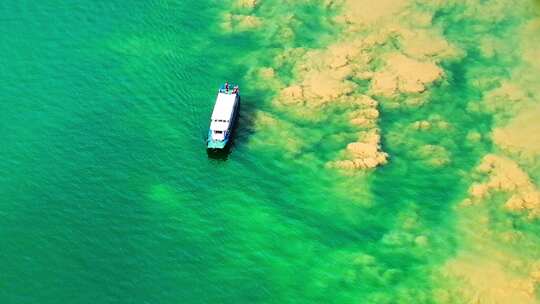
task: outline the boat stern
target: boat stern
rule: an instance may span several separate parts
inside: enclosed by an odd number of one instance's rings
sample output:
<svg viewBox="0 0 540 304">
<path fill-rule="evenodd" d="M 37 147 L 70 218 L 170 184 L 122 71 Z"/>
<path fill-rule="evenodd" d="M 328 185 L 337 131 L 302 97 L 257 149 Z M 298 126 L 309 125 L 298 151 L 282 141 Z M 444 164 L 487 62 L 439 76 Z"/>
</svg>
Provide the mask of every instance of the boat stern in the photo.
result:
<svg viewBox="0 0 540 304">
<path fill-rule="evenodd" d="M 207 149 L 210 150 L 221 150 L 225 149 L 226 146 L 228 141 L 226 140 L 221 141 L 213 140 L 208 140 L 207 143 Z"/>
</svg>

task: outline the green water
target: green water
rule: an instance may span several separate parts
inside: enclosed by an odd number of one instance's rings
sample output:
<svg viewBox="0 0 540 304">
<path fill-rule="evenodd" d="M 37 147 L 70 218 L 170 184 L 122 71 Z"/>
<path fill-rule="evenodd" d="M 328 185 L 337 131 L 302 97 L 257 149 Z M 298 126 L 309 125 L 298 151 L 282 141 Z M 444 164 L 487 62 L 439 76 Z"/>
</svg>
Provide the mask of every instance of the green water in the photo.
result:
<svg viewBox="0 0 540 304">
<path fill-rule="evenodd" d="M 324 127 L 307 123 L 300 126 L 315 138 L 328 141 L 328 145 L 310 146 L 301 151 L 307 157 L 292 157 L 280 151 L 280 146 L 263 145 L 252 115 L 260 110 L 272 111 L 272 93 L 246 81 L 253 64 L 265 65 L 285 47 L 319 48 L 335 40 L 339 29 L 325 22 L 335 14 L 316 4 L 293 4 L 289 7 L 260 7 L 257 14 L 279 16 L 294 8 L 300 21 L 292 26 L 297 38 L 283 42 L 274 38 L 282 29 L 278 24 L 263 34 L 250 32 L 224 34 L 218 17 L 227 6 L 218 1 L 50 1 L 34 2 L 9 0 L 0 5 L 0 78 L 3 84 L 0 94 L 0 134 L 2 138 L 0 173 L 0 303 L 414 303 L 433 303 L 431 292 L 440 282 L 433 280 L 434 270 L 458 250 L 452 206 L 462 198 L 468 184 L 461 178 L 491 146 L 488 139 L 472 147 L 462 140 L 471 128 L 486 135 L 492 126 L 490 116 L 463 111 L 468 103 L 478 101 L 482 93 L 470 85 L 476 70 L 493 63 L 476 56 L 470 42 L 458 39 L 456 29 L 448 26 L 448 36 L 470 48 L 470 53 L 459 61 L 444 63 L 449 79 L 433 92 L 429 105 L 420 109 L 382 109 L 383 148 L 393 157 L 391 162 L 370 175 L 348 176 L 326 168 L 323 163 L 331 159 L 352 134 L 333 139 L 332 134 L 354 132 L 346 122 L 327 116 Z M 231 154 L 224 159 L 207 157 L 204 140 L 216 89 L 224 79 L 239 83 L 242 90 L 242 114 Z M 403 128 L 413 122 L 435 113 L 455 126 L 452 130 L 419 135 L 403 142 Z M 413 145 L 439 143 L 452 155 L 452 165 L 441 169 L 429 165 L 413 151 Z M 435 22 L 451 23 L 472 33 L 475 26 L 451 20 L 452 13 L 442 12 Z M 426 248 L 414 243 L 417 236 L 429 237 L 430 246 Z M 288 66 L 277 72 L 283 79 L 295 78 Z M 291 116 L 273 111 L 276 116 L 293 124 Z M 404 223 L 413 221 L 412 228 L 403 229 Z"/>
</svg>

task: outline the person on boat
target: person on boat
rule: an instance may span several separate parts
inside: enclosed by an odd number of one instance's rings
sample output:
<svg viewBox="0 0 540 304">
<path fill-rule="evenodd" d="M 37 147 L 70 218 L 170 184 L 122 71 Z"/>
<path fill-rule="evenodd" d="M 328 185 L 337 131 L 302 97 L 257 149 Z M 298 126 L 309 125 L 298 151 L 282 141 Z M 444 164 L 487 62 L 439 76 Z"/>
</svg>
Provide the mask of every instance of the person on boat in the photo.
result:
<svg viewBox="0 0 540 304">
<path fill-rule="evenodd" d="M 227 80 L 225 83 L 225 90 L 227 94 L 229 91 L 229 84 Z"/>
<path fill-rule="evenodd" d="M 235 94 L 239 93 L 238 92 L 238 86 L 236 85 L 233 89 L 232 93 Z"/>
</svg>

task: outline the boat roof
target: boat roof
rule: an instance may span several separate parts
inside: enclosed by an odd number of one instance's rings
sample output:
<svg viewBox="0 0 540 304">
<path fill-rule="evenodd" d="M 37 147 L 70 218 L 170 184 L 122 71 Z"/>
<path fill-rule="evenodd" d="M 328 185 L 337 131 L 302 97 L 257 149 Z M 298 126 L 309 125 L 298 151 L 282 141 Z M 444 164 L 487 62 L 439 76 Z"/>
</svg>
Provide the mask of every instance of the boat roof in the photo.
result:
<svg viewBox="0 0 540 304">
<path fill-rule="evenodd" d="M 212 120 L 210 126 L 210 130 L 221 131 L 225 131 L 227 130 L 229 126 L 229 122 L 221 122 Z"/>
<path fill-rule="evenodd" d="M 216 101 L 211 118 L 212 121 L 219 120 L 230 120 L 232 116 L 235 106 L 237 94 L 219 92 Z"/>
</svg>

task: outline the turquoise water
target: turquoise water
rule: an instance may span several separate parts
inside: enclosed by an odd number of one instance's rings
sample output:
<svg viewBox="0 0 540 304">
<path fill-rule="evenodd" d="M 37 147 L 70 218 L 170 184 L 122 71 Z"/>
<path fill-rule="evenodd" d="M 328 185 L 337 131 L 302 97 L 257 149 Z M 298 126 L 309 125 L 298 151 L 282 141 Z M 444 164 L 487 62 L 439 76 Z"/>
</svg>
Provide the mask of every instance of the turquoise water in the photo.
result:
<svg viewBox="0 0 540 304">
<path fill-rule="evenodd" d="M 286 47 L 319 48 L 335 41 L 340 28 L 326 21 L 338 12 L 321 7 L 317 1 L 279 6 L 262 6 L 255 11 L 262 16 L 281 16 L 294 9 L 300 21 L 293 24 L 295 39 L 285 41 L 275 38 L 283 30 L 277 22 L 265 32 L 226 33 L 221 26 L 221 14 L 230 8 L 218 1 L 71 2 L 49 0 L 42 3 L 10 0 L 0 5 L 0 32 L 4 42 L 0 44 L 0 78 L 4 85 L 0 97 L 0 130 L 2 137 L 0 173 L 0 303 L 408 303 L 436 303 L 432 293 L 444 283 L 437 279 L 437 269 L 460 248 L 453 208 L 469 187 L 464 176 L 492 146 L 488 139 L 473 145 L 462 140 L 471 129 L 488 135 L 493 125 L 490 115 L 464 111 L 469 103 L 479 102 L 482 92 L 471 83 L 483 67 L 505 62 L 481 58 L 468 40 L 459 38 L 459 28 L 476 38 L 475 25 L 452 19 L 455 12 L 441 12 L 433 22 L 449 26 L 445 29 L 452 42 L 461 43 L 468 52 L 462 59 L 442 64 L 449 79 L 434 90 L 428 105 L 420 109 L 393 109 L 382 106 L 381 126 L 384 150 L 391 155 L 392 162 L 370 174 L 345 175 L 324 166 L 354 135 L 354 129 L 337 116 L 343 109 L 330 109 L 320 124 L 294 121 L 289 114 L 274 110 L 270 101 L 274 93 L 248 80 L 254 64 L 267 65 Z M 224 158 L 211 158 L 205 152 L 205 137 L 216 90 L 223 81 L 239 82 L 242 92 L 242 112 L 232 152 Z M 452 156 L 452 165 L 441 168 L 428 165 L 414 147 L 426 144 L 441 144 Z M 436 114 L 454 128 L 420 135 L 403 133 L 412 122 Z M 299 128 L 317 140 L 292 156 L 281 149 L 288 142 L 286 129 Z M 255 121 L 258 111 L 267 111 L 285 122 L 265 134 Z M 287 63 L 276 74 L 289 81 L 295 77 Z M 267 134 L 283 136 L 282 141 L 266 141 Z M 421 245 L 418 237 L 428 238 L 429 247 Z M 314 144 L 318 139 L 329 144 Z"/>
<path fill-rule="evenodd" d="M 4 303 L 230 303 L 281 300 L 299 292 L 288 283 L 302 286 L 303 279 L 294 275 L 300 268 L 305 275 L 318 258 L 311 255 L 300 261 L 299 253 L 306 248 L 319 246 L 318 237 L 324 242 L 339 243 L 357 237 L 342 224 L 327 220 L 324 210 L 310 202 L 310 195 L 289 195 L 308 184 L 297 185 L 297 180 L 306 176 L 272 159 L 265 159 L 245 146 L 251 134 L 248 117 L 239 129 L 234 152 L 227 161 L 209 159 L 205 151 L 204 139 L 216 89 L 224 79 L 241 81 L 245 67 L 234 63 L 233 58 L 248 53 L 250 37 L 224 37 L 215 22 L 221 7 L 204 2 L 149 2 L 138 4 L 120 1 L 105 3 L 48 1 L 44 3 L 6 2 L 4 6 L 1 71 L 5 89 L 2 94 L 1 115 L 3 140 L 1 190 L 2 194 L 0 234 L 2 238 L 0 300 Z M 247 87 L 244 93 L 243 112 L 249 113 L 258 100 Z M 311 186 L 317 188 L 322 181 L 316 179 Z M 325 206 L 332 212 L 340 212 L 332 206 Z M 338 232 L 346 232 L 344 236 L 333 238 Z"/>
<path fill-rule="evenodd" d="M 245 283 L 242 289 L 223 288 L 227 282 L 214 273 L 225 257 L 221 248 L 230 242 L 225 221 L 218 210 L 225 204 L 218 196 L 240 175 L 241 161 L 219 162 L 207 159 L 203 138 L 216 87 L 230 71 L 223 67 L 221 55 L 232 55 L 237 47 L 232 41 L 222 41 L 209 22 L 217 13 L 217 8 L 209 9 L 206 3 L 180 3 L 150 2 L 138 4 L 128 2 L 102 3 L 49 1 L 44 3 L 7 2 L 3 4 L 8 16 L 3 16 L 2 77 L 6 90 L 2 93 L 1 116 L 4 146 L 2 150 L 2 222 L 0 232 L 3 239 L 0 298 L 3 303 L 78 303 L 177 302 L 180 298 L 192 303 L 239 297 L 250 287 Z M 250 181 L 244 178 L 239 184 L 243 187 Z"/>
</svg>

